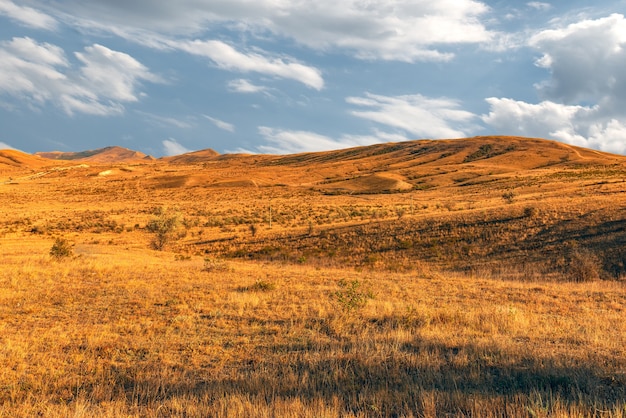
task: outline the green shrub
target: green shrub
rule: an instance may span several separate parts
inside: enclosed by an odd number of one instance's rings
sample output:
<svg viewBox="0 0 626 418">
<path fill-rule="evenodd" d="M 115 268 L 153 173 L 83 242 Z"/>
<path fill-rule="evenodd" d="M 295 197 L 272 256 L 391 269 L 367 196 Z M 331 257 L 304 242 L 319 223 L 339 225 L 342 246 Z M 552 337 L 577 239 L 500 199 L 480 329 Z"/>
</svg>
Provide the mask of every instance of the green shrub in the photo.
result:
<svg viewBox="0 0 626 418">
<path fill-rule="evenodd" d="M 340 290 L 333 293 L 333 298 L 339 305 L 344 312 L 348 313 L 361 308 L 365 306 L 368 299 L 372 299 L 373 295 L 370 291 L 366 291 L 361 288 L 361 283 L 357 280 L 348 281 L 342 278 L 338 283 Z"/>
<path fill-rule="evenodd" d="M 54 243 L 50 250 L 49 254 L 54 258 L 59 260 L 73 256 L 73 247 L 71 243 L 67 240 L 63 238 L 56 238 Z"/>
<path fill-rule="evenodd" d="M 180 223 L 180 216 L 176 213 L 171 213 L 167 210 L 163 208 L 159 208 L 156 212 L 157 213 L 156 217 L 149 222 L 146 227 L 148 231 L 154 234 L 155 236 L 152 242 L 153 249 L 161 250 L 175 237 L 175 233 Z"/>
</svg>

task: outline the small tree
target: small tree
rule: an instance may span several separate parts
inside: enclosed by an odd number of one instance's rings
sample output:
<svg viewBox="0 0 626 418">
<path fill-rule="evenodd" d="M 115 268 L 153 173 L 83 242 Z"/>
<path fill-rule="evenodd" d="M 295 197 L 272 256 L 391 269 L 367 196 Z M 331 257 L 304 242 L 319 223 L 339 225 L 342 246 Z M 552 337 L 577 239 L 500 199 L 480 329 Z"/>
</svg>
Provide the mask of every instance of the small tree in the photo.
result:
<svg viewBox="0 0 626 418">
<path fill-rule="evenodd" d="M 155 236 L 152 242 L 153 248 L 160 251 L 175 237 L 175 233 L 180 223 L 180 216 L 176 213 L 171 213 L 167 210 L 161 207 L 157 212 L 156 217 L 149 222 L 146 227 L 148 231 L 154 234 Z"/>
</svg>

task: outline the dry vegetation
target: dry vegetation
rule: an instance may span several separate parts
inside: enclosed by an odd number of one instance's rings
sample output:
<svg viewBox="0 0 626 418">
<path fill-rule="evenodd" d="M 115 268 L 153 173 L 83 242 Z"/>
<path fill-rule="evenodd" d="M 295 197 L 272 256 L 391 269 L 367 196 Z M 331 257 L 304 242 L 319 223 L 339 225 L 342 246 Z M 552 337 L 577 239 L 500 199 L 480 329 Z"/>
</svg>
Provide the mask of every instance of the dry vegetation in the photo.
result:
<svg viewBox="0 0 626 418">
<path fill-rule="evenodd" d="M 329 153 L 288 156 L 218 156 L 210 152 L 164 161 L 139 161 L 111 164 L 75 161 L 49 164 L 30 156 L 11 154 L 0 159 L 0 416 L 93 417 L 227 417 L 450 416 L 485 417 L 626 417 L 626 265 L 626 166 L 623 158 L 536 140 L 482 138 L 477 140 L 393 144 Z"/>
</svg>

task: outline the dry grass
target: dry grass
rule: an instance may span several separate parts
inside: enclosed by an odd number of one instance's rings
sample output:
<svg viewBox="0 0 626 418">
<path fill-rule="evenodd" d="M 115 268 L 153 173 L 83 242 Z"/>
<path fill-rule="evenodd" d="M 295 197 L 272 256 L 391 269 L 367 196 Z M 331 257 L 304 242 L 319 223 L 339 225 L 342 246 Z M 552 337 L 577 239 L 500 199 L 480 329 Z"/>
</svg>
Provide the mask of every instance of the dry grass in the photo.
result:
<svg viewBox="0 0 626 418">
<path fill-rule="evenodd" d="M 51 242 L 41 237 L 27 242 L 2 241 L 3 274 L 0 283 L 0 314 L 2 330 L 0 389 L 0 416 L 200 416 L 443 416 L 600 416 L 622 417 L 626 415 L 626 289 L 619 281 L 572 284 L 506 282 L 488 279 L 416 274 L 387 274 L 227 261 L 227 268 L 206 271 L 202 259 L 176 260 L 175 254 L 147 251 L 125 251 L 90 245 L 77 245 L 78 256 L 68 261 L 55 261 L 45 253 Z M 342 280 L 357 281 L 375 297 L 355 310 L 342 310 L 336 297 Z M 21 252 L 26 243 L 32 256 Z"/>
<path fill-rule="evenodd" d="M 280 157 L 195 155 L 192 162 L 183 160 L 111 165 L 47 167 L 41 164 L 15 171 L 13 154 L 0 172 L 0 398 L 0 416 L 13 417 L 345 417 L 626 417 L 626 255 L 624 160 L 588 151 L 537 141 L 511 140 L 508 145 L 485 139 L 486 143 L 449 141 L 383 145 L 365 149 Z M 180 216 L 180 227 L 161 252 L 151 250 L 150 226 L 164 206 Z M 413 185 L 414 190 L 397 193 L 349 195 L 342 190 L 373 190 L 381 178 Z M 49 255 L 56 241 L 71 249 L 64 258 Z M 538 150 L 534 158 L 520 159 L 536 146 Z"/>
</svg>

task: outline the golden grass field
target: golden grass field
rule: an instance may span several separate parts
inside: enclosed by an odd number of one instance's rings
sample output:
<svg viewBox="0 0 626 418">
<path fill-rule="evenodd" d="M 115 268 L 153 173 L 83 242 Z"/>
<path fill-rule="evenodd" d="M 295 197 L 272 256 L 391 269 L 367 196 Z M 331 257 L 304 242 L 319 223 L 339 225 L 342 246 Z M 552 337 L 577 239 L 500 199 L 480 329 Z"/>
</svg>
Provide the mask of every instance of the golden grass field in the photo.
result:
<svg viewBox="0 0 626 418">
<path fill-rule="evenodd" d="M 72 160 L 55 160 L 0 150 L 0 417 L 21 417 L 626 417 L 626 158 L 541 140 L 502 137 L 444 141 L 420 141 L 322 153 L 281 156 L 218 155 L 209 151 L 153 161 L 133 152 L 116 155 L 87 152 Z M 177 220 L 158 251 L 155 247 L 157 221 Z M 51 256 L 56 241 L 70 243 L 68 256 Z"/>
</svg>

